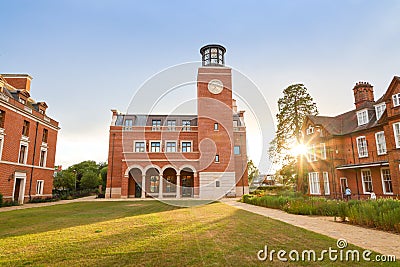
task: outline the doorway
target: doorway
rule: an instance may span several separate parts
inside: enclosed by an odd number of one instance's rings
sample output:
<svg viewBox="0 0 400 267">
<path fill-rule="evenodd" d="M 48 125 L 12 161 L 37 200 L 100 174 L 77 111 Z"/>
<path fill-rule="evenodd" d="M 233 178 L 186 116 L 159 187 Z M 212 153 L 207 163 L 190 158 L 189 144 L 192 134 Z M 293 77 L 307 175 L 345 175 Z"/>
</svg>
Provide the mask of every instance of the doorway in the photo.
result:
<svg viewBox="0 0 400 267">
<path fill-rule="evenodd" d="M 340 184 L 342 197 L 344 197 L 344 195 L 346 187 L 348 187 L 347 179 L 346 177 L 342 177 L 341 179 L 340 177 Z"/>
<path fill-rule="evenodd" d="M 22 173 L 16 172 L 14 175 L 15 179 L 14 180 L 13 199 L 13 201 L 15 201 L 19 203 L 17 204 L 23 204 L 24 202 L 25 185 L 26 181 L 26 173 Z"/>
<path fill-rule="evenodd" d="M 135 198 L 141 198 L 142 194 L 142 189 L 140 184 L 135 181 Z"/>
</svg>

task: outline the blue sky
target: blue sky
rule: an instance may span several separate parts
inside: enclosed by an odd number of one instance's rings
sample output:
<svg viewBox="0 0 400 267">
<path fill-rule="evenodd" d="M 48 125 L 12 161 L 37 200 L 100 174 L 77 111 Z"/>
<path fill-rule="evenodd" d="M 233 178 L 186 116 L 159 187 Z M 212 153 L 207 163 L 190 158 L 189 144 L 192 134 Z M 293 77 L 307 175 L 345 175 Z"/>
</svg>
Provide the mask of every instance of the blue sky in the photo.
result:
<svg viewBox="0 0 400 267">
<path fill-rule="evenodd" d="M 33 76 L 32 95 L 36 100 L 44 100 L 49 104 L 48 114 L 61 122 L 56 162 L 65 166 L 87 159 L 106 161 L 108 145 L 108 127 L 111 117 L 110 109 L 126 110 L 130 98 L 145 80 L 161 70 L 173 65 L 200 60 L 199 48 L 208 43 L 219 43 L 227 47 L 226 62 L 251 78 L 265 95 L 273 113 L 276 113 L 276 102 L 284 88 L 293 83 L 304 83 L 317 103 L 320 113 L 326 115 L 335 115 L 353 108 L 352 88 L 357 81 L 368 81 L 375 86 L 375 98 L 381 97 L 394 75 L 400 75 L 400 30 L 400 1 L 182 1 L 61 1 L 2 1 L 2 40 L 0 44 L 0 73 L 27 73 Z M 257 144 L 249 144 L 250 156 L 255 152 Z"/>
</svg>

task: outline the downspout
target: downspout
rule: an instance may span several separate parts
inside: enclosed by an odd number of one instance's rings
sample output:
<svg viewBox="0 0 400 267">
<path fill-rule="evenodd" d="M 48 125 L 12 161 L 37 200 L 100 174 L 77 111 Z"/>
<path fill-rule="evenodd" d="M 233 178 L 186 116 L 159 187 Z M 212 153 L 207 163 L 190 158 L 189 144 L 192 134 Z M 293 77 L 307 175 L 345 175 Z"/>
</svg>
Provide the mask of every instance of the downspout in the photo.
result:
<svg viewBox="0 0 400 267">
<path fill-rule="evenodd" d="M 31 173 L 30 177 L 29 194 L 29 200 L 30 202 L 32 198 L 31 196 L 32 182 L 33 178 L 34 166 L 34 162 L 36 154 L 36 147 L 37 141 L 38 129 L 39 123 L 37 120 L 36 125 L 36 127 L 34 143 L 33 155 L 32 162 Z"/>
<path fill-rule="evenodd" d="M 359 201 L 360 198 L 359 188 L 358 177 L 358 173 L 356 167 L 355 169 L 356 184 L 357 186 L 357 197 Z M 355 161 L 356 159 L 355 158 L 354 149 L 353 140 L 352 136 L 350 136 L 351 140 L 352 151 L 353 159 L 353 163 L 356 164 Z"/>
<path fill-rule="evenodd" d="M 113 133 L 112 136 L 113 136 L 112 143 L 112 152 L 111 165 L 111 169 L 110 186 L 110 198 L 112 198 L 112 184 L 113 174 L 113 170 L 114 154 L 114 147 L 115 137 L 115 133 Z"/>
</svg>

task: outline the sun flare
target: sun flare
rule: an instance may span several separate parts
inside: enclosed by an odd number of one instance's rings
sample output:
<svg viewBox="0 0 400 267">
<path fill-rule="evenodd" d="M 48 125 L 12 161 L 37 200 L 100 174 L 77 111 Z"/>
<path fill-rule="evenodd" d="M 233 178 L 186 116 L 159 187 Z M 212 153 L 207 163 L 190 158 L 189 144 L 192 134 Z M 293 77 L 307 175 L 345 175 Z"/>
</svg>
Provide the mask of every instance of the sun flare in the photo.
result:
<svg viewBox="0 0 400 267">
<path fill-rule="evenodd" d="M 294 156 L 304 155 L 307 154 L 308 149 L 306 145 L 304 144 L 297 144 L 296 146 L 291 149 L 291 155 Z"/>
</svg>

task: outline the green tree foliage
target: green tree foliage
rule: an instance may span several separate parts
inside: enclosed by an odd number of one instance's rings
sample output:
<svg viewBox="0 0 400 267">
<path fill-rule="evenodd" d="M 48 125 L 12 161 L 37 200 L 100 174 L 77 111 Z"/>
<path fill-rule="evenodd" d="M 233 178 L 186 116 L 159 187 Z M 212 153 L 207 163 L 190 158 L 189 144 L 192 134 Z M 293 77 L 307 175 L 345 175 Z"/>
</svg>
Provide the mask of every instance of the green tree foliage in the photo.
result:
<svg viewBox="0 0 400 267">
<path fill-rule="evenodd" d="M 81 189 L 96 189 L 101 183 L 102 182 L 100 177 L 99 174 L 94 171 L 90 170 L 88 171 L 87 171 L 82 175 L 81 182 Z"/>
<path fill-rule="evenodd" d="M 294 84 L 283 90 L 283 97 L 278 100 L 278 105 L 279 111 L 276 115 L 277 121 L 277 128 L 275 138 L 271 141 L 269 149 L 269 156 L 272 162 L 282 167 L 282 169 L 278 171 L 278 174 L 285 176 L 285 179 L 290 180 L 296 172 L 296 168 L 297 160 L 289 151 L 302 142 L 302 125 L 307 115 L 317 115 L 318 111 L 313 99 L 308 92 L 306 87 L 302 84 Z"/>
<path fill-rule="evenodd" d="M 72 172 L 68 170 L 64 170 L 59 172 L 58 172 L 54 179 L 53 185 L 55 189 L 70 190 L 74 190 L 75 188 L 75 174 Z"/>
<path fill-rule="evenodd" d="M 100 175 L 99 173 L 102 183 L 101 183 L 102 185 L 102 190 L 104 191 L 106 189 L 107 175 L 108 170 L 108 166 L 105 166 L 100 169 Z"/>
<path fill-rule="evenodd" d="M 259 171 L 257 167 L 254 164 L 252 160 L 249 160 L 247 163 L 248 177 L 249 183 L 250 185 L 253 180 L 253 179 L 259 175 Z"/>
</svg>

